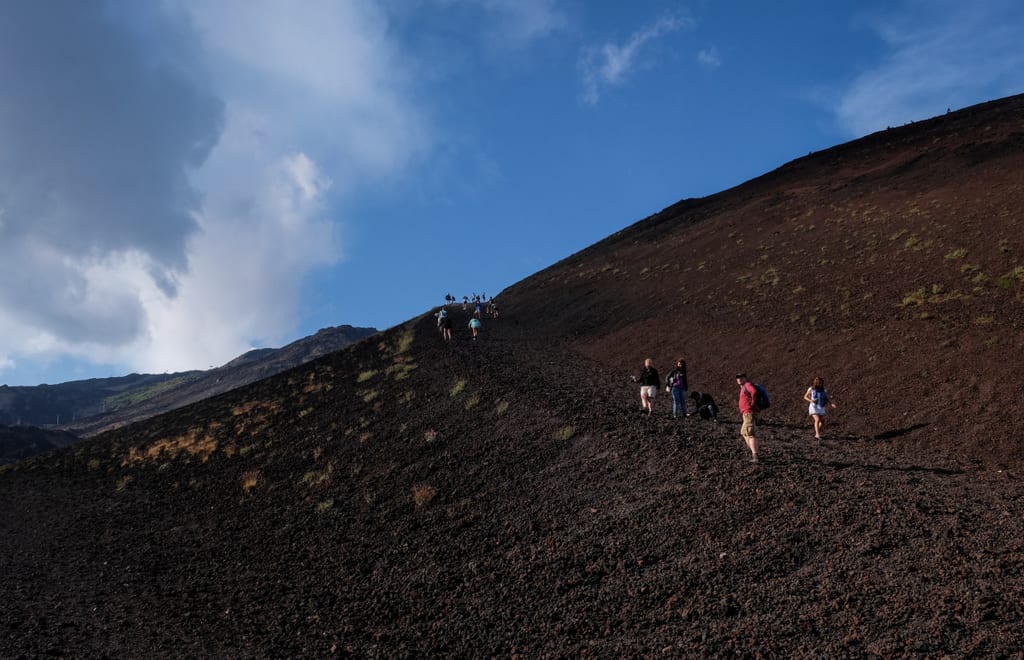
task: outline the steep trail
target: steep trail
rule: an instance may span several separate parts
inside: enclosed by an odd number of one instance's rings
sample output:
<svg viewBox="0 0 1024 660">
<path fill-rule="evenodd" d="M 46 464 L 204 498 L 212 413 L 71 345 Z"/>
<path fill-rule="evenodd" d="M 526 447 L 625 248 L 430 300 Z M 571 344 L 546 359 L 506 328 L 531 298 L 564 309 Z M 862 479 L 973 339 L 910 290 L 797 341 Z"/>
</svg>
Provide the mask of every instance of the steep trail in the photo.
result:
<svg viewBox="0 0 1024 660">
<path fill-rule="evenodd" d="M 455 342 L 443 343 L 429 314 L 373 340 L 253 386 L 0 473 L 0 535 L 10 541 L 0 559 L 0 624 L 10 633 L 0 641 L 0 654 L 360 655 L 381 657 L 438 655 L 808 655 L 1008 653 L 1024 644 L 1018 624 L 1024 588 L 1023 512 L 1018 475 L 906 449 L 898 436 L 887 441 L 841 436 L 814 445 L 809 427 L 763 424 L 764 463 L 749 465 L 730 396 L 717 392 L 723 421 L 671 420 L 663 393 L 651 419 L 639 412 L 636 388 L 628 378 L 536 331 L 526 318 L 485 319 L 481 340 L 468 340 L 467 315 L 455 309 Z M 190 435 L 217 445 L 208 455 L 155 453 L 152 460 L 129 461 L 167 438 Z M 259 473 L 248 489 L 244 476 Z"/>
</svg>

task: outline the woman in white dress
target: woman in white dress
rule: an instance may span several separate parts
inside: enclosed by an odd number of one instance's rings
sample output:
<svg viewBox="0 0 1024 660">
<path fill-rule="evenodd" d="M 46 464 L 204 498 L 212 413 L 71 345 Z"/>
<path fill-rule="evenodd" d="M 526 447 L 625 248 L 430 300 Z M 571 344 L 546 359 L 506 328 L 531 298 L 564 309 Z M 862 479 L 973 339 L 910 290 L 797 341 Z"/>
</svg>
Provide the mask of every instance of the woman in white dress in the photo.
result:
<svg viewBox="0 0 1024 660">
<path fill-rule="evenodd" d="M 809 415 L 814 419 L 815 438 L 820 440 L 824 422 L 824 418 L 828 408 L 836 409 L 836 404 L 830 400 L 821 377 L 815 376 L 812 381 L 812 385 L 806 392 L 803 398 L 809 405 L 808 409 Z"/>
</svg>

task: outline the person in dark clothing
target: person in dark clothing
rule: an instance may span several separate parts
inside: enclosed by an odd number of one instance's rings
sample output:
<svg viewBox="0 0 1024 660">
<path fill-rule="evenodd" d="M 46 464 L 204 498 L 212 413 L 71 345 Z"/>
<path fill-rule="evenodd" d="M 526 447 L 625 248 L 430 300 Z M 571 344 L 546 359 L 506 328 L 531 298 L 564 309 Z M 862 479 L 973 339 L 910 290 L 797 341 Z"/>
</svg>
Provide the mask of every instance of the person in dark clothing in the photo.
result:
<svg viewBox="0 0 1024 660">
<path fill-rule="evenodd" d="M 639 376 L 634 376 L 632 380 L 641 384 L 640 391 L 642 410 L 646 410 L 650 416 L 653 412 L 653 400 L 661 383 L 658 371 L 654 368 L 652 359 L 648 358 L 644 362 L 644 367 Z"/>
<path fill-rule="evenodd" d="M 687 408 L 687 376 L 686 363 L 683 358 L 679 358 L 674 369 L 669 374 L 666 379 L 666 391 L 671 393 L 673 402 L 672 415 L 673 418 L 680 416 L 688 417 Z"/>
<path fill-rule="evenodd" d="M 711 419 L 717 422 L 717 417 L 719 409 L 712 396 L 708 393 L 703 393 L 695 391 L 690 394 L 690 398 L 694 399 L 695 405 L 695 410 L 693 414 L 698 414 L 701 419 Z"/>
</svg>

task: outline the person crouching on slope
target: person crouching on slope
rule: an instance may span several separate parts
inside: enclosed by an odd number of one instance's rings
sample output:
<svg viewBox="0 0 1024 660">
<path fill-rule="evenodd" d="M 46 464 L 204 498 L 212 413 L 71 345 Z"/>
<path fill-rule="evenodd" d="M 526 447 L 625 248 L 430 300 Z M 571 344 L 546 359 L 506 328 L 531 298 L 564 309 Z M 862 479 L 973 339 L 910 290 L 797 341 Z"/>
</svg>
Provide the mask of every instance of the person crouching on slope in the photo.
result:
<svg viewBox="0 0 1024 660">
<path fill-rule="evenodd" d="M 475 340 L 477 339 L 479 331 L 482 326 L 481 320 L 475 317 L 469 321 L 469 327 L 472 332 L 472 339 Z"/>
<path fill-rule="evenodd" d="M 756 390 L 754 386 L 747 378 L 746 373 L 738 373 L 735 379 L 740 386 L 739 399 L 738 404 L 742 419 L 741 435 L 751 452 L 751 462 L 758 463 L 758 442 L 755 436 L 755 423 L 754 416 L 757 411 L 755 403 Z"/>
<path fill-rule="evenodd" d="M 647 358 L 644 363 L 644 367 L 640 375 L 632 378 L 633 382 L 640 382 L 640 393 L 642 410 L 646 410 L 649 416 L 653 413 L 653 400 L 656 396 L 657 390 L 660 385 L 660 379 L 657 371 L 653 366 L 653 359 Z"/>
</svg>

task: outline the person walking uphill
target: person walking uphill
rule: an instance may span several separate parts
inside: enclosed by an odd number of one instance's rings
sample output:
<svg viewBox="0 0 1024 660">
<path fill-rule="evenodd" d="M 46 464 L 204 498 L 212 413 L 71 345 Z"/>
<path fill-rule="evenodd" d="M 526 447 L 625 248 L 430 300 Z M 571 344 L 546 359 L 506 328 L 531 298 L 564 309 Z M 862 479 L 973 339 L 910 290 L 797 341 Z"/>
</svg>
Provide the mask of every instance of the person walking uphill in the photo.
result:
<svg viewBox="0 0 1024 660">
<path fill-rule="evenodd" d="M 687 373 L 685 359 L 679 358 L 676 363 L 675 367 L 669 374 L 666 379 L 666 390 L 671 393 L 673 405 L 672 410 L 672 417 L 676 418 L 681 415 L 685 417 L 689 416 L 686 409 L 687 403 Z"/>
<path fill-rule="evenodd" d="M 475 340 L 477 339 L 479 331 L 482 326 L 481 320 L 473 316 L 469 322 L 468 326 L 472 332 L 472 339 Z"/>
<path fill-rule="evenodd" d="M 661 383 L 658 371 L 654 368 L 652 359 L 648 358 L 644 362 L 644 367 L 640 375 L 632 378 L 633 382 L 640 382 L 640 393 L 642 410 L 646 410 L 650 416 L 653 412 L 653 400 Z"/>
<path fill-rule="evenodd" d="M 755 434 L 755 414 L 758 410 L 755 404 L 756 388 L 747 378 L 746 373 L 738 373 L 735 379 L 740 386 L 739 399 L 738 404 L 742 419 L 741 435 L 751 452 L 751 462 L 758 463 L 758 444 Z"/>
</svg>

